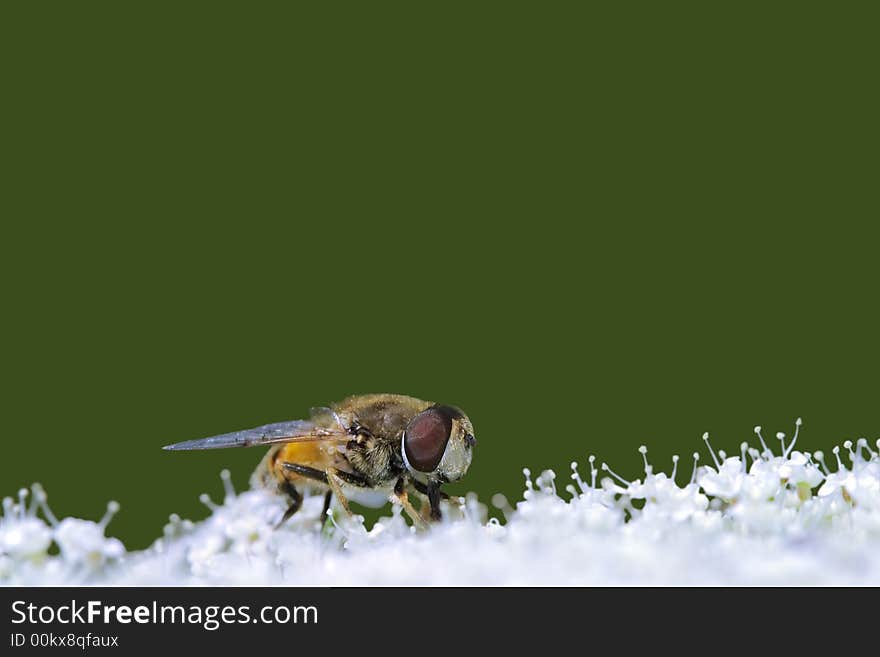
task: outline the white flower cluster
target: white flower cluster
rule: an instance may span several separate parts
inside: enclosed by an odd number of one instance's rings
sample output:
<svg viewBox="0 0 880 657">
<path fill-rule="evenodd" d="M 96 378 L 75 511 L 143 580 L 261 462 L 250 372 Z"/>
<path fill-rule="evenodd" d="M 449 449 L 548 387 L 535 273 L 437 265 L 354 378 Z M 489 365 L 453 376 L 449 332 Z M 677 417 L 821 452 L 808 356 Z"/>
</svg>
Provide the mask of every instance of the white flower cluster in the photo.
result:
<svg viewBox="0 0 880 657">
<path fill-rule="evenodd" d="M 715 452 L 704 434 L 712 464 L 700 466 L 697 452 L 689 481 L 677 483 L 678 457 L 673 458 L 672 474 L 655 473 L 642 446 L 645 478 L 628 482 L 590 456 L 587 481 L 572 462 L 572 482 L 558 492 L 553 471 L 545 471 L 533 481 L 527 469 L 524 499 L 513 508 L 498 494 L 491 501 L 505 519 L 488 518 L 489 509 L 472 494 L 458 504 L 444 503 L 444 521 L 423 532 L 412 528 L 396 506 L 368 530 L 360 517 L 350 519 L 337 512 L 320 522 L 321 496 L 305 498 L 302 510 L 280 529 L 274 527 L 285 508 L 282 499 L 257 489 L 237 495 L 224 471 L 225 500 L 221 506 L 203 496 L 211 516 L 197 524 L 172 515 L 162 537 L 144 552 L 126 552 L 118 540 L 105 537 L 105 528 L 118 507 L 112 502 L 103 521 L 55 520 L 40 486 L 33 487 L 29 506 L 27 490 L 4 500 L 0 532 L 0 584 L 101 584 L 516 585 L 880 584 L 880 456 L 864 438 L 833 449 L 835 469 L 829 470 L 823 454 L 796 451 L 799 419 L 793 439 L 777 433 L 778 453 L 773 452 L 756 426 L 760 450 L 743 443 L 738 456 Z"/>
<path fill-rule="evenodd" d="M 3 499 L 3 514 L 0 518 L 0 583 L 44 585 L 81 583 L 102 575 L 107 566 L 122 559 L 127 552 L 119 539 L 105 537 L 106 528 L 119 509 L 117 502 L 110 502 L 103 518 L 98 522 L 69 518 L 58 521 L 48 506 L 46 493 L 38 483 L 31 487 L 31 503 L 27 503 L 29 491 L 25 488 L 19 491 L 17 505 L 11 497 Z M 50 556 L 50 549 L 57 548 L 58 556 Z M 37 516 L 41 510 L 44 518 Z"/>
</svg>

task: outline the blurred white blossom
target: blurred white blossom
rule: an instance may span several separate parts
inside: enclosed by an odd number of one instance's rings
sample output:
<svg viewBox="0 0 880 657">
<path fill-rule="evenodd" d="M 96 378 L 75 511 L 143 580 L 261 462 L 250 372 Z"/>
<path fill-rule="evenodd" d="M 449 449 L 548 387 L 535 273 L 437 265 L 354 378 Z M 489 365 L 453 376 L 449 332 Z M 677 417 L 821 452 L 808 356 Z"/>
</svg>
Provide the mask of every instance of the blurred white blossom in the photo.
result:
<svg viewBox="0 0 880 657">
<path fill-rule="evenodd" d="M 765 442 L 759 426 L 755 431 L 761 449 L 742 442 L 737 456 L 715 451 L 707 433 L 703 437 L 712 463 L 701 466 L 698 452 L 689 473 L 678 473 L 679 458 L 675 456 L 671 473 L 655 472 L 644 446 L 640 448 L 645 476 L 629 482 L 590 455 L 587 476 L 572 462 L 571 483 L 559 486 L 555 473 L 548 470 L 535 477 L 525 469 L 525 493 L 514 509 L 502 495 L 493 496 L 494 514 L 472 494 L 457 503 L 444 502 L 444 520 L 425 531 L 415 530 L 396 505 L 368 530 L 361 517 L 349 518 L 334 510 L 327 519 L 320 518 L 323 496 L 306 497 L 299 513 L 277 530 L 275 526 L 286 508 L 283 499 L 258 489 L 236 494 L 225 471 L 223 504 L 201 496 L 211 515 L 197 523 L 172 515 L 161 537 L 145 551 L 126 552 L 121 542 L 105 534 L 118 505 L 111 503 L 102 521 L 55 518 L 39 485 L 4 500 L 0 527 L 0 584 L 177 584 L 424 585 L 880 584 L 880 456 L 864 438 L 832 449 L 835 461 L 829 469 L 824 454 L 795 451 L 800 419 L 791 440 L 779 432 L 777 452 Z"/>
</svg>

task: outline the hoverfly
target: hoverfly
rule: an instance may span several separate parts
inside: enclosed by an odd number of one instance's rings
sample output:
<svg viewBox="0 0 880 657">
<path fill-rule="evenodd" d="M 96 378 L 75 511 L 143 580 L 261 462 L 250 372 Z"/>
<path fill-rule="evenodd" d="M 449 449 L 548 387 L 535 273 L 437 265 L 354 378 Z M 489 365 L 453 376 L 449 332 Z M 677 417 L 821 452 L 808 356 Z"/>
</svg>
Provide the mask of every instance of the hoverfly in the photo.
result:
<svg viewBox="0 0 880 657">
<path fill-rule="evenodd" d="M 450 499 L 441 489 L 442 484 L 459 480 L 467 471 L 472 459 L 472 449 L 476 442 L 473 427 L 467 416 L 458 408 L 396 394 L 370 394 L 353 396 L 331 406 L 312 409 L 309 420 L 293 420 L 166 446 L 166 450 L 193 450 L 270 445 L 270 449 L 258 466 L 251 479 L 252 486 L 267 488 L 287 498 L 289 505 L 278 526 L 285 522 L 300 509 L 305 491 L 324 493 L 324 518 L 334 495 L 347 515 L 351 515 L 349 500 L 376 509 L 390 501 L 400 503 L 413 522 L 420 525 L 424 522 L 410 501 L 409 493 L 416 492 L 433 521 L 441 518 L 440 499 Z"/>
</svg>

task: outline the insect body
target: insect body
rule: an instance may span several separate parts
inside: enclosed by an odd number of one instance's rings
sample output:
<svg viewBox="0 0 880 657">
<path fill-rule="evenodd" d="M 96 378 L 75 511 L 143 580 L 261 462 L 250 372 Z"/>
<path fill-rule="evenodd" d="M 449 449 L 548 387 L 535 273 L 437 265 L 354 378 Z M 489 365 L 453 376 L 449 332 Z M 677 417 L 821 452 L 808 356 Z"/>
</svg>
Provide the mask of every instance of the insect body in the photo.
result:
<svg viewBox="0 0 880 657">
<path fill-rule="evenodd" d="M 301 507 L 303 490 L 325 492 L 325 514 L 334 495 L 346 512 L 350 514 L 349 499 L 370 507 L 381 507 L 390 500 L 400 503 L 415 523 L 423 522 L 409 500 L 410 492 L 426 500 L 431 519 L 440 519 L 440 500 L 447 497 L 440 489 L 442 484 L 460 479 L 470 466 L 475 439 L 471 422 L 460 409 L 401 395 L 373 394 L 350 397 L 332 406 L 313 409 L 309 419 L 276 423 L 242 431 L 166 446 L 165 450 L 194 450 L 265 445 L 272 446 L 252 476 L 252 484 L 273 490 L 287 497 L 290 505 L 280 524 L 290 518 Z"/>
</svg>

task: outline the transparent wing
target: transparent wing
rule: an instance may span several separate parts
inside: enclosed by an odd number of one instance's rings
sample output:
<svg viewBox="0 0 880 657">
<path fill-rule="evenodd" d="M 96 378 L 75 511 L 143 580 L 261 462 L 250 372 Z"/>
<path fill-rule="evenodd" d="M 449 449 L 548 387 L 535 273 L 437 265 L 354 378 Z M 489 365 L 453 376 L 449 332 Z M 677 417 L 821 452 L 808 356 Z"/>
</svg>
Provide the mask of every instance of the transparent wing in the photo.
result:
<svg viewBox="0 0 880 657">
<path fill-rule="evenodd" d="M 216 449 L 224 448 L 247 447 L 280 443 L 325 441 L 346 441 L 351 438 L 342 426 L 325 426 L 312 420 L 294 420 L 266 425 L 250 429 L 194 440 L 186 441 L 166 446 L 162 449 L 173 451 Z"/>
</svg>

